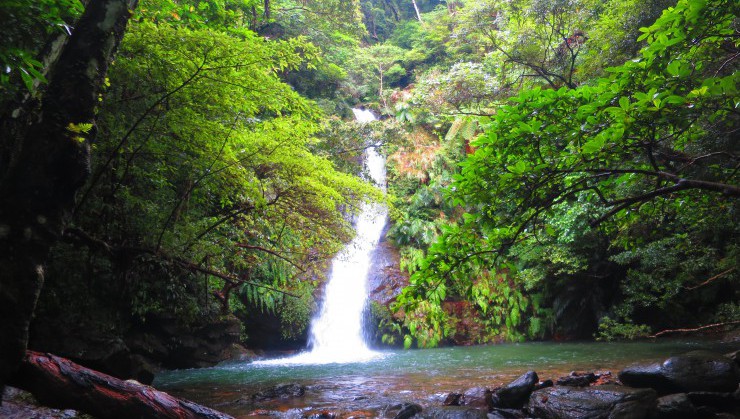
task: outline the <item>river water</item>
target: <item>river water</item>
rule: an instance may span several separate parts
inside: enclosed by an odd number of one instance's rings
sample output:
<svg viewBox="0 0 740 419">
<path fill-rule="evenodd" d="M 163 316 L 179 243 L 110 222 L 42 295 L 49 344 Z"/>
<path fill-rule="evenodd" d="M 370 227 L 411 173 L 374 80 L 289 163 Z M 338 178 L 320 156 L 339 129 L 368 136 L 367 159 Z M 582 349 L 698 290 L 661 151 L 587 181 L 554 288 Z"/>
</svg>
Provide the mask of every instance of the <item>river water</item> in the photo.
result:
<svg viewBox="0 0 740 419">
<path fill-rule="evenodd" d="M 495 387 L 507 383 L 528 370 L 536 370 L 541 379 L 558 378 L 574 370 L 585 371 L 610 370 L 615 376 L 619 369 L 631 363 L 661 360 L 669 356 L 697 349 L 713 349 L 725 352 L 737 348 L 738 344 L 695 341 L 666 340 L 655 342 L 587 343 L 528 343 L 415 350 L 381 351 L 378 357 L 365 362 L 324 364 L 316 365 L 237 363 L 208 368 L 165 372 L 156 378 L 154 385 L 173 394 L 210 406 L 239 418 L 271 417 L 300 418 L 313 412 L 330 411 L 341 417 L 393 417 L 392 407 L 404 402 L 415 402 L 427 406 L 440 404 L 447 393 L 478 386 Z M 308 386 L 304 397 L 253 402 L 250 395 L 282 383 L 296 383 Z"/>
</svg>

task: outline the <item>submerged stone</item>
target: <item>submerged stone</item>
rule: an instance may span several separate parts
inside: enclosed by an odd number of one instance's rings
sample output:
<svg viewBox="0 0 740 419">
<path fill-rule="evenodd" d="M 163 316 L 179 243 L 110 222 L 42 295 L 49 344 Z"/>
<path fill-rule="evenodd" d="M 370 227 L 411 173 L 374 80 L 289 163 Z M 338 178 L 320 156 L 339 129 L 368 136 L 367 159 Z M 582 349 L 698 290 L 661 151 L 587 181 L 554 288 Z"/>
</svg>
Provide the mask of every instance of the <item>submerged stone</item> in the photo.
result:
<svg viewBox="0 0 740 419">
<path fill-rule="evenodd" d="M 435 407 L 427 409 L 416 417 L 427 419 L 487 419 L 487 415 L 486 411 L 480 409 L 464 406 L 448 406 L 444 407 Z"/>
<path fill-rule="evenodd" d="M 252 399 L 256 401 L 261 401 L 275 399 L 283 399 L 287 398 L 300 397 L 304 396 L 306 387 L 302 385 L 294 383 L 290 383 L 288 384 L 280 384 L 257 393 L 252 396 Z"/>
</svg>

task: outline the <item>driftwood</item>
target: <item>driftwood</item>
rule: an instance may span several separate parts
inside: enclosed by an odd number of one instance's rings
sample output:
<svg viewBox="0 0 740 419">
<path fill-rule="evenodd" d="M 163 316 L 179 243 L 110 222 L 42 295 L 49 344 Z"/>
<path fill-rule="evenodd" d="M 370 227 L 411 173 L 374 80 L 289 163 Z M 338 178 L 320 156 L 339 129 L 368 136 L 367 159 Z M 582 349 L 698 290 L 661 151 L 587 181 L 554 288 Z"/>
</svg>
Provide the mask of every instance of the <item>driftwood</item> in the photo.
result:
<svg viewBox="0 0 740 419">
<path fill-rule="evenodd" d="M 51 407 L 75 409 L 92 415 L 98 418 L 131 418 L 226 419 L 232 417 L 225 414 L 186 400 L 179 399 L 145 385 L 130 381 L 125 381 L 81 366 L 67 359 L 48 354 L 27 351 L 19 371 L 11 380 L 10 384 L 30 392 L 42 403 Z"/>
</svg>

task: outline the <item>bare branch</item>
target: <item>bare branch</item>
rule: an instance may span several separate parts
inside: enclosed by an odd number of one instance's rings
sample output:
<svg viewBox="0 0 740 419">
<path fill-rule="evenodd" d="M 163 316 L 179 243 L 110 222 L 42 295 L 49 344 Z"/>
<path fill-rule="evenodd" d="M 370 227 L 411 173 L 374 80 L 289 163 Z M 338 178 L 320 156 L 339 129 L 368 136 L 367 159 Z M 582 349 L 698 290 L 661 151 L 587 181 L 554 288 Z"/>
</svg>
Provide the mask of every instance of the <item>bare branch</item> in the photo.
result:
<svg viewBox="0 0 740 419">
<path fill-rule="evenodd" d="M 709 329 L 738 324 L 740 324 L 740 321 L 732 321 L 728 322 L 724 322 L 711 324 L 695 328 L 688 328 L 670 329 L 661 331 L 648 337 L 652 338 L 656 338 L 667 334 L 680 333 L 687 333 L 696 332 L 704 330 Z"/>
<path fill-rule="evenodd" d="M 697 285 L 689 287 L 684 287 L 688 290 L 694 290 L 709 284 L 710 283 L 716 280 L 725 276 L 730 273 L 734 272 L 737 269 L 733 267 L 718 274 L 711 277 L 705 281 Z"/>
<path fill-rule="evenodd" d="M 104 241 L 93 237 L 87 233 L 77 228 L 66 228 L 62 237 L 63 240 L 73 243 L 81 244 L 93 250 L 99 251 L 112 258 L 116 258 L 126 255 L 149 255 L 171 263 L 178 266 L 183 269 L 207 274 L 221 279 L 233 285 L 247 284 L 266 289 L 297 298 L 298 296 L 289 292 L 278 289 L 265 284 L 252 281 L 229 274 L 220 272 L 210 267 L 205 267 L 200 264 L 181 258 L 171 256 L 161 250 L 156 250 L 140 247 L 116 246 L 111 245 Z"/>
<path fill-rule="evenodd" d="M 243 244 L 245 243 L 237 243 L 236 246 L 242 248 L 262 251 L 272 255 L 281 259 L 287 262 L 302 272 L 305 272 L 305 269 L 288 258 L 284 256 L 276 251 L 262 247 L 262 246 Z"/>
</svg>

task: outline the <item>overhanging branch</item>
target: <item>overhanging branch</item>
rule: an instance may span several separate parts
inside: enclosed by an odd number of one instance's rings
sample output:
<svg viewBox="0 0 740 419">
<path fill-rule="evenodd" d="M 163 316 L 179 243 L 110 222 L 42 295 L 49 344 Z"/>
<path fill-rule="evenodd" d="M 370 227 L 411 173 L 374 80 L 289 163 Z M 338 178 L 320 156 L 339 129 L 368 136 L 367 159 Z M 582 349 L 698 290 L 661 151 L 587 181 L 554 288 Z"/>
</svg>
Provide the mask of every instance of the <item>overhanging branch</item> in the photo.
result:
<svg viewBox="0 0 740 419">
<path fill-rule="evenodd" d="M 81 244 L 91 249 L 102 253 L 114 259 L 130 257 L 132 255 L 149 255 L 168 262 L 181 268 L 193 272 L 199 272 L 219 278 L 234 286 L 241 284 L 249 284 L 259 288 L 266 289 L 296 298 L 300 298 L 297 295 L 275 288 L 265 284 L 252 281 L 229 274 L 220 272 L 212 268 L 202 266 L 199 264 L 186 259 L 171 256 L 160 249 L 156 250 L 140 247 L 116 246 L 111 245 L 104 241 L 93 237 L 86 232 L 76 228 L 66 228 L 61 240 L 75 244 Z"/>
</svg>

